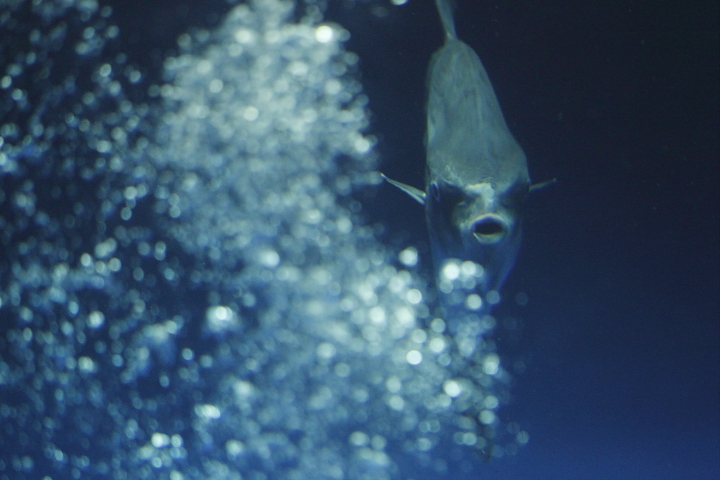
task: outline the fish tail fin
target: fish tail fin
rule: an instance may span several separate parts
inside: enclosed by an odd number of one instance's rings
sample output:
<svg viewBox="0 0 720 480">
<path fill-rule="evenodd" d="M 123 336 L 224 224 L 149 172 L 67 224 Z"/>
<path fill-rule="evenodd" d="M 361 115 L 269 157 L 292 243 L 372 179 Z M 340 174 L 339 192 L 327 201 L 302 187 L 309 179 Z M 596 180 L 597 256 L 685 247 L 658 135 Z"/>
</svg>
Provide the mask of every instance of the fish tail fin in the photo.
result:
<svg viewBox="0 0 720 480">
<path fill-rule="evenodd" d="M 436 3 L 446 36 L 446 41 L 457 39 L 453 15 L 453 11 L 456 3 L 452 0 L 436 0 Z"/>
</svg>

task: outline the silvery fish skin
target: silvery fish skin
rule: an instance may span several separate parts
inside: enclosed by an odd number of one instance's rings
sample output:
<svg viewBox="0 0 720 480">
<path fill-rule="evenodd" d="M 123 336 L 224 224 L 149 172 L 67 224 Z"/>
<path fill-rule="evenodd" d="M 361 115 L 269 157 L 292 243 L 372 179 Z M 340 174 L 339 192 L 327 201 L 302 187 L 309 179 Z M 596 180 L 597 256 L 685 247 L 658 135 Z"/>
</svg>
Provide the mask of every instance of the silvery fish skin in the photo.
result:
<svg viewBox="0 0 720 480">
<path fill-rule="evenodd" d="M 474 262 L 483 266 L 484 274 L 477 283 L 476 292 L 483 294 L 500 288 L 515 262 L 521 238 L 521 220 L 524 201 L 530 189 L 530 181 L 525 154 L 509 131 L 488 76 L 478 56 L 468 45 L 457 39 L 450 7 L 446 1 L 436 0 L 446 35 L 445 45 L 433 55 L 428 72 L 427 132 L 426 139 L 427 162 L 425 191 L 394 181 L 390 181 L 424 205 L 431 242 L 435 269 L 437 276 L 448 258 Z"/>
</svg>

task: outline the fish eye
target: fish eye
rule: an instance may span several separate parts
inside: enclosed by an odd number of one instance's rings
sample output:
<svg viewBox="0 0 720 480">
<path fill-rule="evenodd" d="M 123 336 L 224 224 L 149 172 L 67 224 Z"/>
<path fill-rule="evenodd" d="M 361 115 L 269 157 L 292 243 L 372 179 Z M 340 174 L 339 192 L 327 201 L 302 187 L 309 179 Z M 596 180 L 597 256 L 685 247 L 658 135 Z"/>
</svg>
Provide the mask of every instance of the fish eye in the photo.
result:
<svg viewBox="0 0 720 480">
<path fill-rule="evenodd" d="M 478 221 L 473 225 L 473 235 L 480 237 L 484 237 L 493 236 L 501 234 L 505 231 L 505 227 L 503 223 L 495 219 L 490 218 L 486 218 Z"/>
</svg>

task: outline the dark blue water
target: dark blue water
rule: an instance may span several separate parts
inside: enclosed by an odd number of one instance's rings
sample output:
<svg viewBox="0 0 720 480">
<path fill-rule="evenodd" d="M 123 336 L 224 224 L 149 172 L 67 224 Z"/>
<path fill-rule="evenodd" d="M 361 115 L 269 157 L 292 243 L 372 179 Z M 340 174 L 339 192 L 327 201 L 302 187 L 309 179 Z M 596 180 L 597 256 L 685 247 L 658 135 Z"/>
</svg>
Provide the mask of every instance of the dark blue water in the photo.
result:
<svg viewBox="0 0 720 480">
<path fill-rule="evenodd" d="M 346 478 L 370 478 L 389 464 L 348 460 L 350 430 L 387 431 L 390 442 L 399 440 L 398 417 L 387 414 L 385 383 L 369 381 L 373 373 L 389 374 L 394 345 L 389 341 L 375 358 L 316 346 L 324 337 L 286 313 L 292 293 L 332 300 L 334 284 L 319 296 L 309 281 L 285 290 L 272 283 L 263 298 L 261 274 L 252 274 L 253 256 L 232 244 L 215 257 L 205 252 L 201 238 L 225 212 L 260 229 L 267 219 L 234 200 L 225 200 L 209 187 L 185 206 L 178 225 L 159 189 L 143 196 L 125 189 L 143 180 L 110 165 L 115 153 L 146 168 L 147 184 L 178 185 L 157 172 L 193 172 L 192 158 L 168 168 L 163 154 L 95 148 L 106 131 L 78 130 L 69 111 L 101 128 L 137 115 L 144 121 L 128 135 L 145 136 L 183 157 L 178 142 L 163 143 L 162 108 L 148 86 L 179 80 L 162 76 L 165 59 L 178 54 L 177 36 L 203 28 L 214 30 L 232 8 L 223 1 L 166 1 L 134 3 L 116 2 L 111 16 L 55 13 L 38 29 L 46 35 L 58 21 L 67 21 L 69 35 L 83 36 L 89 18 L 98 31 L 117 23 L 120 33 L 100 54 L 79 54 L 73 46 L 37 48 L 38 59 L 9 59 L 12 53 L 33 51 L 29 26 L 5 16 L 0 27 L 23 35 L 0 40 L 0 83 L 8 74 L 29 96 L 0 91 L 1 122 L 17 122 L 22 136 L 2 126 L 3 147 L 21 167 L 0 178 L 1 242 L 0 389 L 0 478 L 82 478 L 80 471 L 106 472 L 97 478 L 124 478 L 112 465 L 140 478 L 205 478 L 231 478 L 238 471 L 266 479 L 304 459 L 304 472 L 327 466 L 319 449 L 296 453 L 304 434 L 349 466 Z M 484 462 L 466 450 L 437 447 L 432 455 L 449 462 L 452 474 L 434 473 L 392 443 L 401 472 L 395 477 L 504 480 L 713 479 L 720 477 L 720 13 L 718 2 L 518 2 L 458 0 L 457 35 L 476 50 L 489 73 L 510 129 L 527 154 L 533 182 L 557 178 L 558 183 L 531 195 L 527 202 L 521 255 L 502 292 L 495 341 L 503 363 L 513 376 L 510 401 L 499 410 L 500 418 L 530 433 L 530 442 L 516 453 Z M 333 2 L 326 15 L 351 32 L 345 47 L 360 56 L 357 71 L 371 114 L 367 133 L 375 136 L 381 171 L 415 187 L 424 184 L 425 74 L 430 56 L 443 42 L 434 2 L 414 0 L 399 8 L 379 0 L 371 2 Z M 429 254 L 422 210 L 416 203 L 388 185 L 363 188 L 320 211 L 329 217 L 360 212 L 352 221 L 376 226 L 334 238 L 338 245 L 372 246 L 376 235 L 387 251 L 375 267 L 394 261 L 388 252 L 416 244 L 421 258 L 418 272 L 430 283 Z M 361 404 L 367 425 L 326 418 L 301 406 L 328 400 L 315 393 L 326 383 L 338 389 L 379 384 L 378 395 Z M 292 460 L 243 459 L 237 437 L 251 445 L 258 416 L 268 431 L 282 433 L 276 450 Z M 94 73 L 104 63 L 136 67 L 143 75 L 138 85 L 123 79 L 122 92 L 130 107 L 116 109 L 110 88 Z M 299 270 L 318 264 L 339 276 L 354 264 L 354 249 L 317 261 L 297 247 Z M 193 147 L 208 157 L 225 144 L 245 153 L 245 140 L 211 141 L 189 132 Z M 242 154 L 236 166 L 207 175 L 253 189 L 258 182 L 243 174 Z M 229 304 L 242 321 L 213 329 L 209 306 Z M 291 347 L 277 349 L 273 315 L 283 319 L 297 340 Z M 122 268 L 109 275 L 81 262 L 86 251 L 112 267 L 111 254 L 122 259 Z M 72 74 L 78 82 L 50 96 L 44 91 Z M 331 374 L 324 361 L 335 356 L 352 363 Z M 268 235 L 259 240 L 282 253 L 294 249 Z M 293 178 L 295 165 L 278 164 L 277 181 Z M 109 255 L 96 250 L 111 234 L 119 239 Z M 336 399 L 327 415 L 345 414 L 348 405 Z M 259 358 L 268 366 L 262 374 L 242 362 Z M 93 327 L 73 320 L 107 312 Z M 78 279 L 63 283 L 64 261 Z M 43 76 L 44 55 L 51 56 L 52 75 Z M 336 171 L 353 171 L 352 162 L 343 157 Z M 368 446 L 382 453 L 385 438 L 375 438 Z M 84 91 L 95 88 L 101 101 L 85 100 Z M 407 396 L 407 405 L 422 406 L 424 398 Z M 182 86 L 183 101 L 192 97 L 192 87 Z M 32 142 L 21 139 L 42 123 Z M 394 308 L 393 298 L 383 297 L 379 304 Z M 315 365 L 315 351 L 330 355 Z M 209 104 L 212 112 L 223 112 L 223 104 Z M 124 205 L 133 212 L 130 221 L 121 210 Z M 275 267 L 277 252 L 265 257 Z M 245 190 L 236 196 L 253 203 Z M 414 371 L 401 361 L 403 374 Z M 20 65 L 11 76 L 10 61 Z"/>
</svg>

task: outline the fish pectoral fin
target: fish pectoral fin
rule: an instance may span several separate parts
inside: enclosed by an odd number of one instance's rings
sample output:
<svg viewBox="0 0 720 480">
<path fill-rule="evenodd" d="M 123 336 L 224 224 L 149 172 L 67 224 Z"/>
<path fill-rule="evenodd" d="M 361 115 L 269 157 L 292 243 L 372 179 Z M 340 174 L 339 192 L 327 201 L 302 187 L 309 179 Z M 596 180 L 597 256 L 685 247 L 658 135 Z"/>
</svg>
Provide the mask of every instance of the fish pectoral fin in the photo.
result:
<svg viewBox="0 0 720 480">
<path fill-rule="evenodd" d="M 558 182 L 557 178 L 552 178 L 552 179 L 534 184 L 529 187 L 529 192 L 531 193 L 533 192 L 544 188 L 555 184 Z"/>
<path fill-rule="evenodd" d="M 425 204 L 426 193 L 419 189 L 403 183 L 393 180 L 387 177 L 381 173 L 382 177 L 391 184 L 395 186 L 409 195 L 419 203 L 424 206 Z"/>
</svg>

